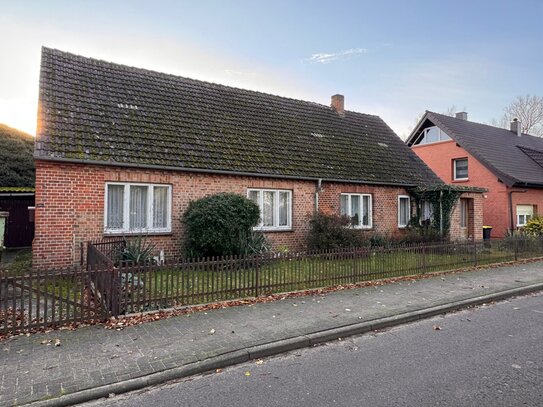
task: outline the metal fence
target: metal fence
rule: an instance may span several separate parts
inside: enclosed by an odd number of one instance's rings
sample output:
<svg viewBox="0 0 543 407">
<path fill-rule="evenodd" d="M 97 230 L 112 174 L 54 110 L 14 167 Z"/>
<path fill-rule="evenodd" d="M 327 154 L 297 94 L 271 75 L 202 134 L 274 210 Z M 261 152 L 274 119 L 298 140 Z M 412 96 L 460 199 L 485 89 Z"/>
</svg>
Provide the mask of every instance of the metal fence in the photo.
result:
<svg viewBox="0 0 543 407">
<path fill-rule="evenodd" d="M 194 259 L 169 259 L 162 264 L 128 264 L 121 262 L 117 264 L 101 250 L 113 254 L 113 242 L 94 242 L 87 245 L 87 269 L 34 271 L 19 275 L 0 274 L 0 333 L 23 331 L 27 329 L 101 320 L 107 317 L 174 307 L 266 295 L 285 292 L 356 283 L 372 280 L 442 271 L 543 256 L 543 240 L 534 238 L 509 238 L 484 242 L 442 243 L 376 248 L 341 249 L 311 252 L 289 253 L 242 257 L 235 256 Z"/>
</svg>

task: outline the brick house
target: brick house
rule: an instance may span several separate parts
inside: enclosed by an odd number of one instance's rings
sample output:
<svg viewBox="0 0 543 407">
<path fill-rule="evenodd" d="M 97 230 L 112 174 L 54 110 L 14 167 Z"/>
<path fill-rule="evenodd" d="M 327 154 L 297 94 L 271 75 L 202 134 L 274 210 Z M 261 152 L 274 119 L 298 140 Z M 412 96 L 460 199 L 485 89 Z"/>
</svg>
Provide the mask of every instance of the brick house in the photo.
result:
<svg viewBox="0 0 543 407">
<path fill-rule="evenodd" d="M 466 112 L 457 113 L 456 118 L 427 111 L 409 137 L 406 142 L 417 155 L 446 183 L 482 187 L 486 189 L 483 202 L 483 224 L 493 227 L 492 237 L 503 237 L 508 231 L 522 228 L 529 219 L 538 213 L 538 208 L 543 208 L 543 139 L 526 134 L 521 133 L 519 121 L 512 121 L 510 130 L 468 121 Z"/>
<path fill-rule="evenodd" d="M 330 106 L 229 87 L 120 65 L 44 48 L 42 53 L 37 140 L 35 152 L 36 174 L 36 234 L 33 246 L 33 260 L 36 267 L 70 266 L 79 263 L 81 243 L 103 237 L 145 233 L 168 255 L 180 254 L 183 241 L 181 217 L 190 201 L 219 192 L 235 192 L 254 200 L 261 208 L 262 217 L 260 227 L 275 247 L 283 245 L 297 251 L 305 247 L 309 229 L 308 217 L 317 211 L 349 215 L 354 227 L 390 235 L 400 235 L 407 225 L 413 209 L 408 190 L 423 185 L 442 185 L 441 181 L 394 133 L 380 117 L 344 110 L 343 95 L 334 95 Z"/>
</svg>

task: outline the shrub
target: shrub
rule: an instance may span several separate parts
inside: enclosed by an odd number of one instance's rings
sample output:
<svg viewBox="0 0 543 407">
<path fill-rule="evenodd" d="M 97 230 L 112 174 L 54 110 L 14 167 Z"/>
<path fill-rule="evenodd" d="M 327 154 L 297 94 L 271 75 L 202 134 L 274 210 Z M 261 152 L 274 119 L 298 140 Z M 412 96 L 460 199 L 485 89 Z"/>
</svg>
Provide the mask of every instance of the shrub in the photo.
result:
<svg viewBox="0 0 543 407">
<path fill-rule="evenodd" d="M 439 231 L 429 226 L 420 226 L 418 227 L 408 228 L 405 234 L 399 239 L 398 244 L 415 244 L 422 243 L 444 241 Z"/>
<path fill-rule="evenodd" d="M 335 215 L 328 215 L 319 213 L 310 217 L 310 229 L 308 246 L 310 250 L 324 250 L 342 248 L 361 247 L 367 244 L 362 231 L 349 227 L 350 223 L 348 218 Z"/>
<path fill-rule="evenodd" d="M 534 236 L 539 236 L 543 235 L 543 217 L 534 217 L 527 222 L 523 229 L 524 233 Z"/>
<path fill-rule="evenodd" d="M 150 263 L 152 259 L 152 254 L 155 249 L 156 245 L 148 241 L 144 235 L 139 235 L 129 238 L 125 238 L 125 245 L 119 248 L 116 254 L 117 260 L 137 264 L 143 264 Z"/>
<path fill-rule="evenodd" d="M 257 226 L 260 215 L 259 207 L 252 201 L 240 195 L 227 193 L 221 193 L 190 202 L 182 220 L 185 228 L 185 252 L 190 257 L 199 257 L 237 255 L 242 255 L 252 253 L 260 253 L 268 249 L 267 241 L 262 233 L 254 232 L 253 227 Z"/>
</svg>

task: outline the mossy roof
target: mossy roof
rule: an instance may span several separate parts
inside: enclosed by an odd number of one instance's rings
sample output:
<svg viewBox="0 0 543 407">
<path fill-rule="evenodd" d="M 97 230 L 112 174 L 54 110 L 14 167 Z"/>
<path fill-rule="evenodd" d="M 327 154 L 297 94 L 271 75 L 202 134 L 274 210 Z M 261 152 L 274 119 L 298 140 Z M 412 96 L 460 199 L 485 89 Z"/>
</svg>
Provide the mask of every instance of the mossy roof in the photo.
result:
<svg viewBox="0 0 543 407">
<path fill-rule="evenodd" d="M 83 57 L 43 47 L 42 54 L 39 101 L 40 105 L 38 132 L 35 153 L 36 159 L 64 160 L 121 165 L 137 165 L 178 169 L 231 172 L 252 174 L 392 184 L 418 185 L 439 184 L 440 180 L 378 116 L 348 111 L 341 116 L 329 106 L 175 76 Z"/>
</svg>

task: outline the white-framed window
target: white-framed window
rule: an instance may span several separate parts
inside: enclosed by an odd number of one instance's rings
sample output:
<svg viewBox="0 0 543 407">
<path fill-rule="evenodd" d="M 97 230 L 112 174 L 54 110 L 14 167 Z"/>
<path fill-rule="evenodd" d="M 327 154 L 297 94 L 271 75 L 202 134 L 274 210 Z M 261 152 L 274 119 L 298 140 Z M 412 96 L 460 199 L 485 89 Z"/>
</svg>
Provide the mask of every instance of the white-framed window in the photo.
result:
<svg viewBox="0 0 543 407">
<path fill-rule="evenodd" d="M 115 234 L 144 233 L 160 233 L 171 232 L 171 206 L 172 197 L 170 185 L 158 184 L 130 183 L 107 182 L 105 186 L 104 227 L 105 233 Z"/>
<path fill-rule="evenodd" d="M 533 218 L 534 214 L 534 209 L 533 205 L 517 205 L 516 207 L 517 219 L 517 227 L 521 227 L 525 226 L 528 221 Z"/>
<path fill-rule="evenodd" d="M 408 226 L 410 220 L 411 214 L 411 208 L 410 197 L 406 195 L 398 195 L 398 227 L 403 228 Z"/>
<path fill-rule="evenodd" d="M 423 200 L 422 199 L 421 204 L 420 223 L 427 223 L 431 221 L 433 214 L 433 208 L 431 202 L 427 200 Z"/>
<path fill-rule="evenodd" d="M 454 159 L 453 162 L 453 179 L 456 180 L 467 180 L 468 178 L 468 159 L 466 158 L 462 158 L 460 159 Z"/>
<path fill-rule="evenodd" d="M 257 228 L 261 230 L 290 230 L 292 227 L 292 191 L 288 190 L 266 189 L 248 189 L 247 197 L 258 205 L 260 209 L 260 220 Z"/>
<path fill-rule="evenodd" d="M 451 140 L 450 136 L 438 127 L 437 126 L 433 126 L 425 129 L 421 132 L 421 136 L 419 144 L 428 144 L 437 142 L 442 141 Z"/>
<path fill-rule="evenodd" d="M 340 196 L 340 212 L 342 216 L 348 216 L 350 219 L 351 225 L 356 228 L 372 228 L 372 195 L 368 194 L 356 194 L 342 193 Z"/>
</svg>

